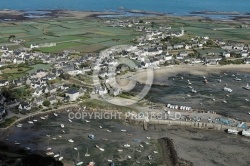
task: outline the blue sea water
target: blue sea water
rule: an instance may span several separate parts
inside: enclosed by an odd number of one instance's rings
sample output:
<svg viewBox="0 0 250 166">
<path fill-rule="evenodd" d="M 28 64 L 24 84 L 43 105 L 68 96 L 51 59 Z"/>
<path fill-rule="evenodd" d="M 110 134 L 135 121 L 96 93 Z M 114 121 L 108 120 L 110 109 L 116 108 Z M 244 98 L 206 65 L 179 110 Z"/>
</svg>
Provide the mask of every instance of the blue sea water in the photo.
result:
<svg viewBox="0 0 250 166">
<path fill-rule="evenodd" d="M 123 7 L 124 9 L 131 10 L 142 10 L 158 12 L 166 13 L 170 13 L 174 15 L 188 15 L 194 11 L 218 11 L 233 12 L 231 11 L 240 12 L 244 12 L 242 13 L 250 12 L 250 0 L 0 0 L 0 10 L 6 9 L 19 10 L 48 10 L 59 9 L 72 10 L 95 11 L 117 11 L 119 7 Z"/>
</svg>

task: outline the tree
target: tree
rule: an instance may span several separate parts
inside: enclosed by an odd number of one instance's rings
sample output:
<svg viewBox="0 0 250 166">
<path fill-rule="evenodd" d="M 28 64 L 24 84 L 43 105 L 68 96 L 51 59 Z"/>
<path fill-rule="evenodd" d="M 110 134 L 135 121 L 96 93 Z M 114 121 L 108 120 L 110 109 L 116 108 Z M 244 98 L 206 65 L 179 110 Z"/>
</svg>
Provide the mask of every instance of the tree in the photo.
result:
<svg viewBox="0 0 250 166">
<path fill-rule="evenodd" d="M 66 74 L 61 74 L 59 77 L 65 80 L 69 80 L 70 76 L 69 74 L 65 73 Z"/>
<path fill-rule="evenodd" d="M 46 100 L 43 102 L 43 105 L 47 107 L 50 105 L 50 101 Z"/>
</svg>

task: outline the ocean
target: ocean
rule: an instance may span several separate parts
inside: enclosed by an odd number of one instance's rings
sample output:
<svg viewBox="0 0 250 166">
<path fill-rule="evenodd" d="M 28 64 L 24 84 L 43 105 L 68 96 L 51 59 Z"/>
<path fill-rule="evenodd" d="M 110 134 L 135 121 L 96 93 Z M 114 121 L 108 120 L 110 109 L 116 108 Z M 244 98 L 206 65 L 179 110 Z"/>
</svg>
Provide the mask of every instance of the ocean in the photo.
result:
<svg viewBox="0 0 250 166">
<path fill-rule="evenodd" d="M 141 10 L 159 12 L 174 15 L 191 15 L 191 12 L 204 11 L 229 12 L 249 13 L 250 1 L 248 0 L 211 0 L 207 1 L 203 0 L 145 0 L 91 0 L 0 0 L 0 10 L 8 9 L 15 10 L 55 10 L 59 9 L 68 10 L 94 11 L 119 11 L 119 8 L 130 10 Z M 229 15 L 227 14 L 221 14 L 217 15 L 214 14 L 205 16 L 209 17 L 224 17 Z"/>
</svg>

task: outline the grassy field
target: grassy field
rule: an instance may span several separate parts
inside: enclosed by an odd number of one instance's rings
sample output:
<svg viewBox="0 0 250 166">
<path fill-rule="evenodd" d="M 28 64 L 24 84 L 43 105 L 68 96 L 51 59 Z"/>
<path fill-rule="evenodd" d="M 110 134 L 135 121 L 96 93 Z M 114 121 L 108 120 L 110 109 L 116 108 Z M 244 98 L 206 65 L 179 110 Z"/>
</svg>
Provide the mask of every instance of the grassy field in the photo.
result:
<svg viewBox="0 0 250 166">
<path fill-rule="evenodd" d="M 40 48 L 39 51 L 54 53 L 61 52 L 64 50 L 77 50 L 83 52 L 93 52 L 101 50 L 111 46 L 122 44 L 126 44 L 130 43 L 133 38 L 139 34 L 135 32 L 130 28 L 108 27 L 101 21 L 97 19 L 87 19 L 87 18 L 83 20 L 70 20 L 66 19 L 48 20 L 28 21 L 24 22 L 6 23 L 0 23 L 1 32 L 0 35 L 0 45 L 8 44 L 8 37 L 11 35 L 15 35 L 17 39 L 22 39 L 26 41 L 22 44 L 26 47 L 30 47 L 31 43 L 32 44 L 57 43 L 57 46 L 44 48 Z"/>
</svg>

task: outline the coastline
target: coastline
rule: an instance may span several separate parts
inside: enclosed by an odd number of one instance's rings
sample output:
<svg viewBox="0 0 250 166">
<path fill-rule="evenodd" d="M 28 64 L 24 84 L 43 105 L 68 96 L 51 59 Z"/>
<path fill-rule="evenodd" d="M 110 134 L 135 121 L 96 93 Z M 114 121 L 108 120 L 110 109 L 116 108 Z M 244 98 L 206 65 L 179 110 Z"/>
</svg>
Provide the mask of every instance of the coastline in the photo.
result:
<svg viewBox="0 0 250 166">
<path fill-rule="evenodd" d="M 105 11 L 88 11 L 74 10 L 52 9 L 46 9 L 44 10 L 33 10 L 35 11 L 27 10 L 0 10 L 0 20 L 5 21 L 17 21 L 35 19 L 61 18 L 75 18 L 79 19 L 88 17 L 93 18 L 118 17 L 145 17 L 149 16 L 157 17 L 162 16 L 172 18 L 180 18 L 185 20 L 189 20 L 198 19 L 218 21 L 219 20 L 228 20 L 235 21 L 250 20 L 250 16 L 249 13 L 232 12 L 214 11 L 195 11 L 185 14 L 168 13 L 158 12 L 143 10 L 129 10 L 121 9 L 123 10 Z"/>
</svg>

